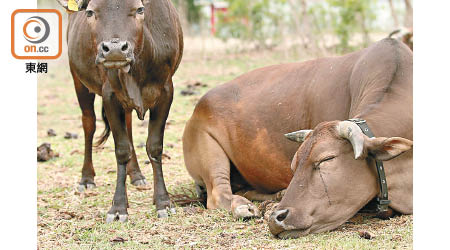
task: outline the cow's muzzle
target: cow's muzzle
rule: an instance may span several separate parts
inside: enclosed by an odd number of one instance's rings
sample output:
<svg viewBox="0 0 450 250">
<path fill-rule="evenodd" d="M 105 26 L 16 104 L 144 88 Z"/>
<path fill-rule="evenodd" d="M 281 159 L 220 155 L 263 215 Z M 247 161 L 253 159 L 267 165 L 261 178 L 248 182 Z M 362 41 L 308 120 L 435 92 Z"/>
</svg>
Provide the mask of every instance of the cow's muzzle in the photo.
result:
<svg viewBox="0 0 450 250">
<path fill-rule="evenodd" d="M 277 237 L 282 239 L 293 238 L 297 238 L 309 234 L 310 230 L 310 222 L 309 225 L 305 225 L 304 227 L 298 228 L 294 226 L 289 224 L 286 219 L 291 214 L 289 209 L 278 209 L 280 210 L 275 210 L 272 214 L 269 219 L 269 229 L 272 234 Z"/>
<path fill-rule="evenodd" d="M 110 69 L 120 69 L 127 74 L 130 71 L 131 65 L 134 59 L 133 51 L 131 45 L 128 41 L 121 41 L 118 39 L 111 39 L 113 40 L 101 42 L 98 47 L 98 51 L 96 59 L 96 64 L 102 64 L 105 68 Z"/>
</svg>

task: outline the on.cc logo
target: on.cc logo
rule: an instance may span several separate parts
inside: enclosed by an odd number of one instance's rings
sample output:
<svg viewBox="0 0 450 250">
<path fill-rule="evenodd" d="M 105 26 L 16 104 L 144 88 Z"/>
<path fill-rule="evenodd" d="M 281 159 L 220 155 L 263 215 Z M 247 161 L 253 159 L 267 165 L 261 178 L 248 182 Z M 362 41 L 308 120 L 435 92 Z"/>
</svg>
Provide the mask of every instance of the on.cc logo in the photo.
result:
<svg viewBox="0 0 450 250">
<path fill-rule="evenodd" d="M 55 9 L 16 9 L 11 16 L 11 55 L 17 59 L 36 59 L 41 60 L 56 59 L 61 55 L 62 49 L 62 17 L 60 12 Z"/>
<path fill-rule="evenodd" d="M 38 44 L 43 42 L 49 37 L 50 31 L 50 27 L 48 23 L 44 18 L 38 16 L 34 16 L 29 18 L 28 18 L 23 27 L 23 31 L 25 39 L 29 42 L 34 44 Z"/>
</svg>

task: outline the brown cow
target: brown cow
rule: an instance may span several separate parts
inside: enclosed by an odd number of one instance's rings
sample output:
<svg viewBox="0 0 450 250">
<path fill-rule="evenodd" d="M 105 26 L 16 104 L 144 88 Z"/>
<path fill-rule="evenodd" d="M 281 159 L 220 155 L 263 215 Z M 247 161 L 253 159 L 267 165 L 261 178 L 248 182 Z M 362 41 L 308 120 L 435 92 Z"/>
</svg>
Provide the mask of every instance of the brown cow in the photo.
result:
<svg viewBox="0 0 450 250">
<path fill-rule="evenodd" d="M 117 167 L 117 183 L 112 206 L 107 215 L 107 223 L 115 220 L 126 221 L 128 217 L 127 209 L 128 205 L 126 190 L 126 173 L 130 175 L 132 183 L 136 185 L 146 184 L 138 165 L 132 141 L 131 120 L 131 111 L 136 110 L 139 119 L 143 120 L 146 111 L 150 109 L 150 118 L 148 128 L 147 153 L 152 163 L 154 180 L 154 201 L 159 217 L 168 217 L 167 209 L 171 207 L 163 177 L 161 160 L 165 125 L 173 97 L 173 87 L 172 78 L 181 60 L 183 48 L 183 40 L 181 26 L 175 9 L 169 0 L 78 0 L 79 11 L 69 13 L 69 22 L 67 31 L 69 63 L 82 113 L 82 119 L 85 136 L 85 156 L 80 185 L 80 190 L 95 186 L 94 181 L 95 172 L 92 163 L 92 141 L 95 130 L 95 115 L 93 105 L 96 94 L 102 96 L 103 104 L 103 116 L 106 128 L 100 142 L 105 142 L 111 130 L 114 138 Z M 67 9 L 68 0 L 57 0 Z"/>
<path fill-rule="evenodd" d="M 412 151 L 406 152 L 412 148 L 412 141 L 401 137 L 367 137 L 355 123 L 348 121 L 333 121 L 320 123 L 313 131 L 301 131 L 302 135 L 300 141 L 304 141 L 295 155 L 291 165 L 294 176 L 283 198 L 277 208 L 270 217 L 269 226 L 271 233 L 281 238 L 294 238 L 312 233 L 322 232 L 334 229 L 348 220 L 379 193 L 375 160 L 387 161 L 384 165 L 388 183 L 389 197 L 391 201 L 390 208 L 404 214 L 411 214 L 413 210 L 412 203 L 412 165 L 413 155 Z M 373 114 L 365 116 L 372 129 L 377 130 L 381 134 L 387 135 L 398 132 L 403 135 L 407 135 L 412 125 L 406 125 L 392 117 L 396 112 L 390 112 L 393 106 L 399 105 L 391 100 L 372 110 Z M 379 116 L 376 112 L 382 111 L 386 110 L 391 119 Z M 401 127 L 389 131 L 395 124 Z M 404 85 L 396 81 L 395 85 Z"/>
<path fill-rule="evenodd" d="M 299 63 L 293 63 L 271 66 L 255 70 L 211 90 L 200 100 L 185 128 L 183 139 L 184 157 L 187 169 L 201 190 L 207 188 L 207 208 L 223 208 L 229 210 L 237 217 L 258 216 L 258 209 L 246 198 L 259 200 L 279 197 L 288 186 L 293 176 L 290 166 L 292 157 L 299 148 L 296 144 L 285 139 L 284 134 L 295 130 L 313 128 L 323 121 L 345 120 L 349 118 L 358 117 L 365 118 L 375 135 L 386 137 L 398 136 L 412 140 L 412 52 L 403 44 L 394 39 L 386 38 L 363 50 L 338 57 L 325 58 Z M 335 226 L 347 219 L 377 194 L 377 177 L 364 160 L 358 160 L 359 168 L 365 168 L 367 178 L 372 173 L 371 179 L 366 178 L 348 199 L 349 203 L 339 204 L 335 203 L 346 199 L 346 185 L 357 182 L 351 171 L 344 178 L 334 180 L 342 185 L 342 190 L 335 186 L 329 192 L 332 206 L 338 205 L 343 211 L 333 211 L 340 220 Z M 387 170 L 387 178 L 392 198 L 392 208 L 405 213 L 412 213 L 412 152 L 385 163 L 387 168 L 392 169 L 402 162 L 403 167 L 392 171 Z M 305 213 L 326 213 L 319 209 L 308 210 L 324 203 L 308 204 L 293 196 L 308 195 L 319 199 L 324 199 L 322 184 L 315 174 L 310 183 L 294 182 L 303 186 L 291 186 L 280 205 L 296 208 L 287 215 L 286 220 L 302 215 L 303 207 L 309 206 Z M 310 178 L 299 174 L 303 166 L 294 173 L 296 179 Z M 296 221 L 286 225 L 285 230 L 297 228 Z M 343 139 L 336 142 L 346 146 L 342 150 L 352 150 Z M 238 189 L 251 190 L 244 193 L 245 198 L 236 194 Z M 271 226 L 272 232 L 277 235 L 284 230 Z M 313 232 L 322 221 L 312 221 L 314 227 L 308 232 Z M 325 171 L 324 178 L 333 178 L 333 172 Z M 297 153 L 294 164 L 304 156 Z M 327 126 L 336 127 L 334 122 Z M 320 153 L 320 147 L 313 151 Z M 307 187 L 308 192 L 302 192 Z"/>
</svg>

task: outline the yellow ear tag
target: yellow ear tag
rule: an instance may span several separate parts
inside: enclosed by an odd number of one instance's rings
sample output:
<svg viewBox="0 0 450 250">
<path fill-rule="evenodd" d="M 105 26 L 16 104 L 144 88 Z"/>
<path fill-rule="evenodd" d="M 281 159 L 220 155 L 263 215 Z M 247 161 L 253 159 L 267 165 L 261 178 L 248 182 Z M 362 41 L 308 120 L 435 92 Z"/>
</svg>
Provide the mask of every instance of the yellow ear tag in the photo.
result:
<svg viewBox="0 0 450 250">
<path fill-rule="evenodd" d="M 74 0 L 69 0 L 68 3 L 68 9 L 71 11 L 78 11 L 79 9 L 78 10 L 78 5 L 76 1 Z"/>
</svg>

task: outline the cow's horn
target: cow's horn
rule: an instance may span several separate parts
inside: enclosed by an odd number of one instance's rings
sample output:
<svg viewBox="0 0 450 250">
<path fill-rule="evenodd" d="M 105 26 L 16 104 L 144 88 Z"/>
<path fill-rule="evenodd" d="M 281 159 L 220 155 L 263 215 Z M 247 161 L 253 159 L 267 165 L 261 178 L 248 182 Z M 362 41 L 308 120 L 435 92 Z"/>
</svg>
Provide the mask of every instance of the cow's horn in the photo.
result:
<svg viewBox="0 0 450 250">
<path fill-rule="evenodd" d="M 352 122 L 348 121 L 341 121 L 340 123 L 339 121 L 337 128 L 339 135 L 343 138 L 348 139 L 351 143 L 353 147 L 355 159 L 359 159 L 363 154 L 364 146 L 364 136 L 359 126 Z"/>
<path fill-rule="evenodd" d="M 290 140 L 295 141 L 301 143 L 303 142 L 308 134 L 314 130 L 300 130 L 298 131 L 297 131 L 285 134 L 284 136 Z"/>
</svg>

